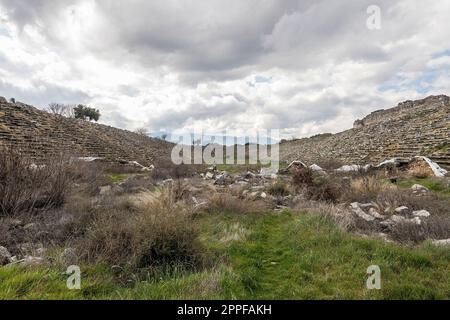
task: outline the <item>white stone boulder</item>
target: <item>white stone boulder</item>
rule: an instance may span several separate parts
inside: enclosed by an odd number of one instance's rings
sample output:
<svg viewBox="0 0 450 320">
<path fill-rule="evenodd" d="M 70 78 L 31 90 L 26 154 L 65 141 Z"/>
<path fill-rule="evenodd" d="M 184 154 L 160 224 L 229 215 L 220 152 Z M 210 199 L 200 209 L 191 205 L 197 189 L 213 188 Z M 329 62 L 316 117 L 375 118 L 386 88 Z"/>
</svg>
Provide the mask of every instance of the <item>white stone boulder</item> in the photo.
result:
<svg viewBox="0 0 450 320">
<path fill-rule="evenodd" d="M 415 217 L 430 217 L 431 213 L 426 210 L 418 210 L 420 211 L 414 211 L 413 214 Z"/>
<path fill-rule="evenodd" d="M 441 240 L 433 240 L 432 243 L 433 245 L 440 246 L 450 246 L 450 239 L 443 239 Z"/>
<path fill-rule="evenodd" d="M 405 213 L 409 210 L 409 208 L 405 206 L 402 206 L 397 208 L 396 207 L 395 212 L 400 214 Z"/>
<path fill-rule="evenodd" d="M 427 188 L 422 185 L 418 184 L 414 184 L 411 188 L 412 190 L 417 191 L 428 191 L 428 188 Z"/>
<path fill-rule="evenodd" d="M 359 217 L 368 222 L 374 221 L 376 219 L 373 216 L 366 213 L 360 208 L 359 203 L 356 202 L 351 204 L 351 208 L 354 214 L 355 214 Z"/>
</svg>

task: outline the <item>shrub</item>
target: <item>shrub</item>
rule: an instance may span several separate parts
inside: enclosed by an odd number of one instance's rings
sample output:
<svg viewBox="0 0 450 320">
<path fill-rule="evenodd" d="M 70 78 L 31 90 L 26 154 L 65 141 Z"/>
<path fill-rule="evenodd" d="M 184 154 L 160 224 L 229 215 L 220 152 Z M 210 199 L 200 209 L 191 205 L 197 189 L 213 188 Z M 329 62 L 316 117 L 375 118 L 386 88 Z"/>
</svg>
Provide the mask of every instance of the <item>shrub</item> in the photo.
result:
<svg viewBox="0 0 450 320">
<path fill-rule="evenodd" d="M 290 193 L 285 183 L 284 183 L 279 182 L 269 187 L 268 192 L 270 195 L 277 196 L 288 196 Z"/>
<path fill-rule="evenodd" d="M 208 205 L 205 211 L 212 212 L 223 212 L 237 214 L 241 214 L 253 212 L 263 209 L 266 207 L 263 201 L 252 201 L 247 199 L 243 199 L 237 196 L 227 193 L 212 193 L 208 199 Z"/>
<path fill-rule="evenodd" d="M 85 120 L 89 119 L 89 122 L 93 120 L 97 122 L 101 116 L 99 110 L 89 107 L 79 104 L 81 105 L 79 105 L 73 109 L 74 115 L 75 118 Z"/>
<path fill-rule="evenodd" d="M 341 195 L 341 191 L 338 185 L 332 181 L 327 180 L 323 180 L 322 182 L 317 184 L 312 188 L 309 189 L 309 195 L 310 199 L 314 200 L 323 201 L 331 203 L 337 203 Z"/>
<path fill-rule="evenodd" d="M 425 240 L 430 239 L 446 239 L 450 238 L 450 217 L 446 216 L 432 215 L 432 216 L 422 221 L 422 224 L 418 225 L 414 223 L 409 223 L 407 222 L 396 224 L 391 233 L 391 237 L 395 240 L 399 242 L 406 243 L 419 243 Z"/>
<path fill-rule="evenodd" d="M 204 165 L 188 165 L 184 164 L 178 165 L 173 164 L 171 161 L 167 161 L 156 166 L 151 175 L 153 179 L 157 180 L 174 179 L 179 179 L 191 177 L 197 172 L 204 171 Z"/>
<path fill-rule="evenodd" d="M 325 178 L 321 177 L 314 178 L 314 173 L 311 169 L 307 168 L 302 168 L 294 171 L 292 181 L 294 188 L 298 191 L 304 192 L 307 197 L 312 200 L 330 202 L 334 203 L 338 201 L 341 195 L 340 187 L 333 177 L 330 176 Z"/>
<path fill-rule="evenodd" d="M 385 183 L 377 178 L 376 176 L 368 175 L 356 177 L 350 181 L 348 188 L 345 188 L 345 192 L 343 192 L 344 198 L 346 200 L 349 202 L 359 202 L 364 203 L 368 202 L 375 201 L 380 193 L 385 191 L 389 192 L 398 188 L 396 186 Z"/>
<path fill-rule="evenodd" d="M 37 166 L 30 159 L 25 157 L 18 153 L 10 151 L 0 153 L 0 215 L 13 215 L 22 212 L 30 212 L 36 209 L 44 209 L 61 206 L 64 202 L 72 182 L 73 177 L 64 159 L 59 159 L 48 161 L 43 165 Z"/>
<path fill-rule="evenodd" d="M 203 262 L 204 250 L 199 238 L 199 231 L 198 226 L 193 219 L 193 214 L 189 207 L 179 202 L 175 202 L 170 190 L 167 189 L 159 193 L 144 193 L 133 197 L 130 204 L 132 210 L 120 206 L 109 209 L 96 217 L 90 226 L 84 240 L 79 247 L 84 259 L 94 261 L 105 261 L 111 264 L 130 267 L 134 269 L 147 268 L 171 267 L 180 266 L 186 269 L 191 269 L 201 266 Z"/>
<path fill-rule="evenodd" d="M 311 169 L 307 168 L 302 168 L 294 171 L 293 174 L 292 180 L 293 184 L 297 189 L 307 187 L 313 186 L 314 184 L 314 173 Z"/>
<path fill-rule="evenodd" d="M 413 177 L 420 179 L 424 179 L 429 177 L 432 176 L 432 171 L 428 168 L 421 166 L 415 166 L 417 167 L 413 167 L 409 172 Z"/>
</svg>

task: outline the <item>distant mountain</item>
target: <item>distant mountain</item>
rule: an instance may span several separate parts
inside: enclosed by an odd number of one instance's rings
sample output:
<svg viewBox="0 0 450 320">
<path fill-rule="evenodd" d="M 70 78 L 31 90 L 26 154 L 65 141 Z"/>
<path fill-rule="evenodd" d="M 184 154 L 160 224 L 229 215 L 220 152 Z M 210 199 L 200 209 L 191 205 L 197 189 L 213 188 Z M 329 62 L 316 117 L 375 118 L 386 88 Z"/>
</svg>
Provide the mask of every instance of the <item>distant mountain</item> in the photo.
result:
<svg viewBox="0 0 450 320">
<path fill-rule="evenodd" d="M 165 138 L 165 140 L 173 143 L 177 143 L 181 140 L 182 141 L 188 141 L 191 145 L 193 141 L 195 142 L 200 142 L 204 146 L 214 143 L 229 146 L 231 146 L 235 144 L 242 145 L 249 143 L 257 143 L 258 141 L 256 137 L 238 137 L 219 135 L 215 136 L 207 134 L 205 134 L 202 136 L 191 133 L 187 133 L 173 134 L 162 132 L 154 132 L 149 134 L 150 137 L 156 138 L 160 139 Z M 265 137 L 261 137 L 259 141 L 260 144 L 275 144 L 280 141 Z M 219 138 L 218 140 L 214 140 L 213 138 Z"/>
</svg>

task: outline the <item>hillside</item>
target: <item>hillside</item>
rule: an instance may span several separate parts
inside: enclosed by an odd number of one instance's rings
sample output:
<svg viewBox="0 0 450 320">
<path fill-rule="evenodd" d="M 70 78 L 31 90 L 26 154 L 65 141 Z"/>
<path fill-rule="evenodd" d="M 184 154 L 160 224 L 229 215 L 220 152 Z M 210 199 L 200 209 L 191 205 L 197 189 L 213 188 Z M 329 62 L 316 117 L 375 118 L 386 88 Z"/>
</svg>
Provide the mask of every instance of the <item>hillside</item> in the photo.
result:
<svg viewBox="0 0 450 320">
<path fill-rule="evenodd" d="M 36 159 L 40 159 L 44 156 L 61 153 L 72 156 L 93 157 L 101 157 L 115 159 L 119 158 L 131 161 L 138 161 L 145 165 L 153 164 L 155 160 L 170 156 L 171 144 L 160 140 L 151 138 L 128 131 L 115 128 L 108 126 L 51 114 L 21 103 L 10 103 L 0 96 L 0 144 L 22 152 Z"/>
<path fill-rule="evenodd" d="M 428 156 L 440 164 L 446 166 L 450 166 L 450 100 L 448 96 L 442 95 L 438 96 L 431 96 L 421 100 L 413 101 L 406 101 L 391 109 L 375 111 L 364 119 L 355 122 L 354 128 L 334 135 L 320 135 L 315 137 L 283 142 L 280 147 L 280 159 L 289 161 L 299 159 L 311 163 L 325 159 L 336 159 L 348 163 L 370 163 L 394 157 L 410 157 L 418 155 Z"/>
</svg>

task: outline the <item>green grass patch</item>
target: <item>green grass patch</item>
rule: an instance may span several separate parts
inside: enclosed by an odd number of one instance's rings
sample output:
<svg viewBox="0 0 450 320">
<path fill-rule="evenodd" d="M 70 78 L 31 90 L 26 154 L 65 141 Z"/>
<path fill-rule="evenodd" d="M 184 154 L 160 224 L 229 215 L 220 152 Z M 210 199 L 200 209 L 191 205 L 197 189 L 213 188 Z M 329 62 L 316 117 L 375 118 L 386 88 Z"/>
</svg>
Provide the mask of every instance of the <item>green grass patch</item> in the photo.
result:
<svg viewBox="0 0 450 320">
<path fill-rule="evenodd" d="M 120 183 L 124 181 L 129 178 L 133 174 L 121 173 L 111 173 L 107 175 L 108 180 L 111 182 L 116 183 Z"/>
<path fill-rule="evenodd" d="M 18 268 L 0 268 L 0 299 L 450 299 L 450 250 L 426 244 L 418 248 L 406 247 L 371 239 L 357 237 L 340 230 L 332 220 L 316 214 L 295 214 L 287 211 L 281 214 L 271 213 L 255 213 L 242 215 L 219 213 L 198 217 L 202 228 L 202 240 L 212 254 L 214 267 L 198 272 L 176 272 L 139 282 L 131 287 L 125 287 L 114 280 L 110 269 L 106 267 L 82 267 L 82 291 L 71 291 L 66 288 L 67 276 L 63 274 L 64 270 L 48 269 L 26 270 Z M 381 270 L 381 290 L 370 290 L 366 289 L 367 267 L 377 264 Z"/>
<path fill-rule="evenodd" d="M 405 188 L 411 188 L 414 184 L 418 184 L 422 185 L 432 191 L 438 193 L 450 195 L 450 188 L 447 187 L 444 183 L 444 182 L 436 179 L 424 178 L 426 179 L 411 178 L 409 179 L 403 179 L 398 182 L 398 186 Z"/>
</svg>

